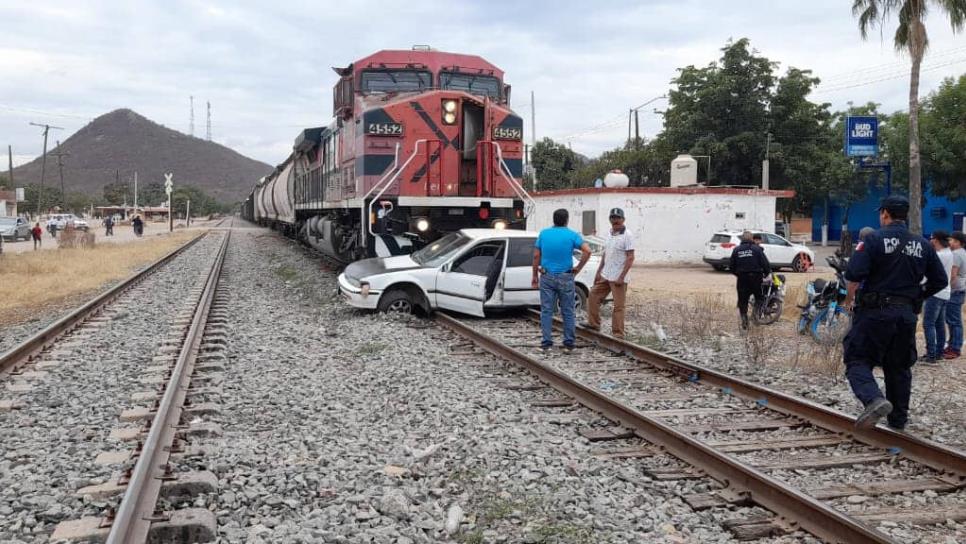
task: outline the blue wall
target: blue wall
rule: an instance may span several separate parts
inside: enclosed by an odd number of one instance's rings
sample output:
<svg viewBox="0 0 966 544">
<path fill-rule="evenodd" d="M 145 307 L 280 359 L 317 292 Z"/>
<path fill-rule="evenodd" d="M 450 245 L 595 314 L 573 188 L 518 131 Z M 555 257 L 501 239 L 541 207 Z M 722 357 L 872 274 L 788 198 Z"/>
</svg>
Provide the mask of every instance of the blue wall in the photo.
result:
<svg viewBox="0 0 966 544">
<path fill-rule="evenodd" d="M 950 200 L 945 197 L 933 196 L 926 185 L 923 196 L 926 205 L 923 209 L 923 232 L 927 235 L 934 230 L 943 229 L 949 232 L 956 230 L 963 230 L 962 216 L 966 214 L 966 199 Z M 864 200 L 852 204 L 849 209 L 848 226 L 853 240 L 857 240 L 858 231 L 865 226 L 879 228 L 878 213 L 877 209 L 880 201 L 887 194 L 885 188 L 872 184 L 869 188 L 868 194 Z M 830 199 L 828 213 L 828 238 L 831 242 L 840 240 L 845 207 Z M 821 229 L 825 212 L 824 203 L 818 203 L 813 207 L 812 224 L 812 241 L 821 241 Z"/>
</svg>

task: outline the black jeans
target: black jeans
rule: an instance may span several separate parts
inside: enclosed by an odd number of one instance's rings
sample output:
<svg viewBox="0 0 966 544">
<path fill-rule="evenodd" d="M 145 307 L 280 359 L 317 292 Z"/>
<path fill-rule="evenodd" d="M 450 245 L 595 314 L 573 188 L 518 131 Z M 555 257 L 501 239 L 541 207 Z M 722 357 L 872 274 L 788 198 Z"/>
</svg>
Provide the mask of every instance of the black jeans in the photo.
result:
<svg viewBox="0 0 966 544">
<path fill-rule="evenodd" d="M 756 306 L 762 302 L 762 281 L 763 275 L 756 272 L 754 273 L 742 273 L 737 276 L 737 282 L 736 286 L 737 292 L 737 305 L 740 315 L 747 316 L 747 309 L 750 297 L 754 296 Z"/>
</svg>

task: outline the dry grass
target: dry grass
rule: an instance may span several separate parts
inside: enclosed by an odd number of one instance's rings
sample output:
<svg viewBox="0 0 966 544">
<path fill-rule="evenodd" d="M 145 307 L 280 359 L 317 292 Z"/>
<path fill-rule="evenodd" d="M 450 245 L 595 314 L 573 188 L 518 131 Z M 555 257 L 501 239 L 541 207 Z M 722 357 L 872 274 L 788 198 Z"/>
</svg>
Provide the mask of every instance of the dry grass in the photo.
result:
<svg viewBox="0 0 966 544">
<path fill-rule="evenodd" d="M 119 244 L 107 243 L 88 248 L 81 247 L 16 254 L 4 254 L 0 260 L 0 324 L 8 324 L 26 320 L 38 312 L 75 303 L 102 288 L 108 283 L 126 278 L 138 268 L 153 262 L 194 236 L 198 232 L 182 232 L 167 236 L 163 236 L 137 243 Z"/>
</svg>

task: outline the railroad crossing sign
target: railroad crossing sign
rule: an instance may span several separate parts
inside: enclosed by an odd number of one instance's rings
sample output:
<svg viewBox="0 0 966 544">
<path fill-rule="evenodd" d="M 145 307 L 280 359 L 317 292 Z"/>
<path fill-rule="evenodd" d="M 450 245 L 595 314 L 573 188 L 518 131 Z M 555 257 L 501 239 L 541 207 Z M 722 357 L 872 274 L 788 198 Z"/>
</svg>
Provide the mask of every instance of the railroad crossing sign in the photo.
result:
<svg viewBox="0 0 966 544">
<path fill-rule="evenodd" d="M 173 188 L 173 183 L 172 181 L 173 173 L 165 173 L 165 190 L 166 194 L 170 196 L 172 192 Z"/>
</svg>

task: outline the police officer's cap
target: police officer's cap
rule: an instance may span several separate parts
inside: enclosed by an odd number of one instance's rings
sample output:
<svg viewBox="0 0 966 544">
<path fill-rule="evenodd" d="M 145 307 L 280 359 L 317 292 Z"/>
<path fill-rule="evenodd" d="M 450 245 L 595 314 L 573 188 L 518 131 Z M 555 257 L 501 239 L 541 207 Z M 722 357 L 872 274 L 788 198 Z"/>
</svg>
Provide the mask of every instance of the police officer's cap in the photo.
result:
<svg viewBox="0 0 966 544">
<path fill-rule="evenodd" d="M 904 213 L 908 212 L 910 205 L 908 200 L 906 197 L 898 195 L 891 195 L 883 198 L 880 202 L 879 210 L 885 210 L 891 212 L 895 212 Z"/>
</svg>

